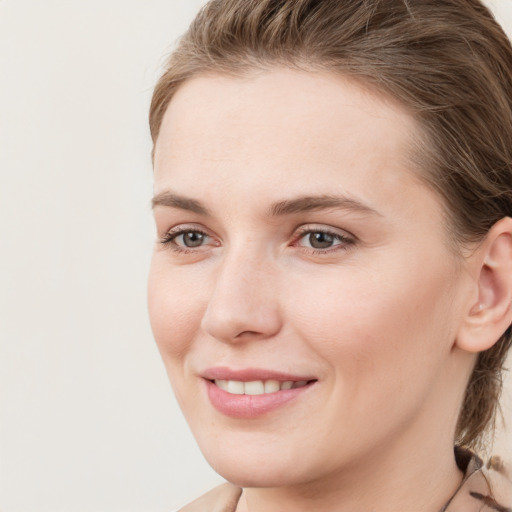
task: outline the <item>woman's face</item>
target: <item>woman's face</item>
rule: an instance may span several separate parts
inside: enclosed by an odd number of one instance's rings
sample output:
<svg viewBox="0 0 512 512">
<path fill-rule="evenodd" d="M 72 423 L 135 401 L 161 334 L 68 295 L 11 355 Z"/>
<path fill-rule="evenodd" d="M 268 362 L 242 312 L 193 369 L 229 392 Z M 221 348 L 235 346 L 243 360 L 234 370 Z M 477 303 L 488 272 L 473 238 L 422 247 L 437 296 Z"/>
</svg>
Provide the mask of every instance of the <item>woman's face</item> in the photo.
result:
<svg viewBox="0 0 512 512">
<path fill-rule="evenodd" d="M 153 331 L 176 396 L 206 458 L 221 475 L 243 486 L 290 485 L 336 474 L 363 463 L 411 452 L 416 444 L 449 429 L 451 436 L 463 387 L 453 345 L 468 301 L 469 283 L 463 264 L 448 248 L 440 199 L 417 178 L 407 158 L 416 123 L 397 105 L 337 76 L 276 69 L 242 78 L 211 75 L 197 77 L 181 86 L 166 112 L 156 148 L 154 210 L 157 234 L 149 281 L 149 307 Z"/>
</svg>

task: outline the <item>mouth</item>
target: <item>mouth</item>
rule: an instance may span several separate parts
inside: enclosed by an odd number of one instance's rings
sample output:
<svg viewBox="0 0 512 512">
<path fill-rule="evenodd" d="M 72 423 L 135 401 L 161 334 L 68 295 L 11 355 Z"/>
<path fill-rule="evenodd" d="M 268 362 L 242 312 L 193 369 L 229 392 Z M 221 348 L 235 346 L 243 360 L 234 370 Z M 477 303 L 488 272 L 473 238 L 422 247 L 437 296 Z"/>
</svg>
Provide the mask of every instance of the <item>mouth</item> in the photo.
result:
<svg viewBox="0 0 512 512">
<path fill-rule="evenodd" d="M 317 384 L 318 379 L 304 376 L 297 376 L 261 370 L 238 370 L 238 371 L 216 368 L 205 372 L 202 377 L 206 385 L 206 392 L 212 406 L 219 412 L 232 418 L 245 419 L 253 419 L 277 410 L 284 406 L 303 399 L 308 395 L 308 391 Z"/>
<path fill-rule="evenodd" d="M 274 380 L 265 380 L 243 381 L 216 379 L 209 381 L 225 392 L 236 395 L 249 395 L 253 396 L 257 395 L 272 394 L 281 391 L 302 388 L 315 381 L 313 380 L 308 381 L 306 380 L 295 381 L 291 380 L 282 381 Z"/>
</svg>

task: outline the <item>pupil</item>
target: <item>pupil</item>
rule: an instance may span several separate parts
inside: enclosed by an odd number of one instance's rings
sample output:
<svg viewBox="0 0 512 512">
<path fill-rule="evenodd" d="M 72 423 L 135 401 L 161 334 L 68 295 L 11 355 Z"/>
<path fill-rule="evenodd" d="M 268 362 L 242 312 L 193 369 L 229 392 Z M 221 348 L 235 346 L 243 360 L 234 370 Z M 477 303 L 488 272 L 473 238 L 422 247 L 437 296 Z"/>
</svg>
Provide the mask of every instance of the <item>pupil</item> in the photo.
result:
<svg viewBox="0 0 512 512">
<path fill-rule="evenodd" d="M 188 232 L 184 234 L 183 238 L 183 242 L 185 246 L 190 247 L 196 247 L 201 245 L 203 241 L 204 237 L 204 235 L 200 233 L 196 232 Z"/>
<path fill-rule="evenodd" d="M 318 249 L 322 249 L 331 247 L 335 238 L 331 234 L 318 232 L 316 233 L 311 233 L 309 236 L 309 241 L 312 247 Z"/>
</svg>

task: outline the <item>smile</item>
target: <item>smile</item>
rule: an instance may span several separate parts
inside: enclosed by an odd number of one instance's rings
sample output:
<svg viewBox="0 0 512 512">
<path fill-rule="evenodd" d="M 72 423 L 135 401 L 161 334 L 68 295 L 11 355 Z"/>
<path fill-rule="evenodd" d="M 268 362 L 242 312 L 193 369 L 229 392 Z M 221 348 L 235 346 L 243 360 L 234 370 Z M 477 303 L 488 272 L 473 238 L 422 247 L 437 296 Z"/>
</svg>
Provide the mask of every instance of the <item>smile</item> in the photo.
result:
<svg viewBox="0 0 512 512">
<path fill-rule="evenodd" d="M 242 381 L 216 379 L 212 382 L 219 388 L 228 393 L 236 395 L 259 395 L 276 393 L 278 391 L 294 389 L 303 387 L 307 385 L 308 381 L 303 380 L 299 381 L 258 380 L 246 382 Z"/>
<path fill-rule="evenodd" d="M 201 376 L 206 386 L 206 395 L 211 405 L 223 415 L 236 419 L 256 419 L 269 413 L 278 413 L 285 405 L 290 406 L 300 400 L 306 399 L 310 391 L 319 381 L 312 376 L 298 375 L 297 376 L 268 370 L 256 369 L 235 370 L 224 368 L 214 368 L 203 372 Z"/>
</svg>

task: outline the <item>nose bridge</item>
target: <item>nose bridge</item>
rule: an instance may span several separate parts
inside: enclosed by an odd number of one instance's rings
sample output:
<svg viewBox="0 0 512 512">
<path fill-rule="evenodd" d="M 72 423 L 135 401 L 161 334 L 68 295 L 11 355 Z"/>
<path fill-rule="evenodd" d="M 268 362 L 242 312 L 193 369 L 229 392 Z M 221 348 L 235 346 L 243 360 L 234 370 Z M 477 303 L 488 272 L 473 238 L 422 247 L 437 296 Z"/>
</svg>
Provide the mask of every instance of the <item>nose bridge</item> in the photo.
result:
<svg viewBox="0 0 512 512">
<path fill-rule="evenodd" d="M 280 321 L 275 276 L 270 258 L 261 251 L 251 250 L 249 243 L 243 247 L 234 247 L 226 251 L 219 264 L 209 302 L 203 318 L 202 326 L 207 333 L 220 340 L 231 342 L 249 338 L 267 338 L 276 333 L 280 327 Z"/>
<path fill-rule="evenodd" d="M 272 272 L 271 264 L 263 252 L 254 246 L 256 244 L 248 244 L 247 247 L 234 248 L 227 254 L 220 271 L 219 288 L 226 285 L 227 290 L 238 291 L 242 293 L 249 289 L 263 293 L 267 287 L 267 278 Z"/>
</svg>

